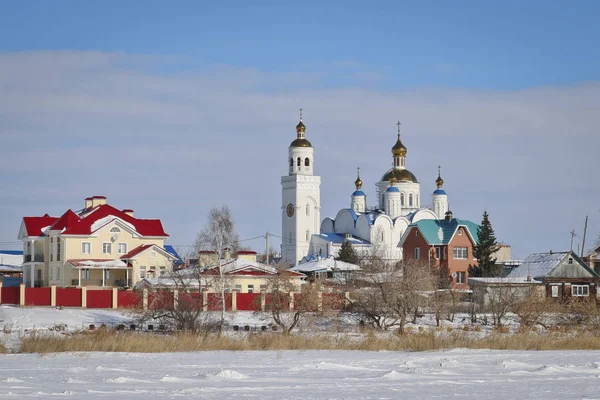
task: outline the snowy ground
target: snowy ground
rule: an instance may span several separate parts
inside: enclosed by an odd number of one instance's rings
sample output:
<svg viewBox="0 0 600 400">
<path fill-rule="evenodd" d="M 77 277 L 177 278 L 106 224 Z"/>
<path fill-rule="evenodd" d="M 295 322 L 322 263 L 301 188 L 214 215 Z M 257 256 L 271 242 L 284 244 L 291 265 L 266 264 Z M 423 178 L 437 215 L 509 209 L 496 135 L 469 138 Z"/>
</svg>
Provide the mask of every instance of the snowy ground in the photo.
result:
<svg viewBox="0 0 600 400">
<path fill-rule="evenodd" d="M 156 354 L 93 353 L 57 354 L 43 356 L 27 354 L 5 355 L 0 357 L 0 398 L 47 398 L 57 396 L 74 398 L 141 399 L 161 399 L 169 397 L 213 399 L 245 398 L 268 399 L 356 399 L 451 398 L 512 399 L 516 398 L 563 399 L 600 398 L 600 352 L 582 351 L 523 352 L 455 349 L 451 351 L 414 353 L 398 352 L 291 351 L 174 353 Z"/>
</svg>

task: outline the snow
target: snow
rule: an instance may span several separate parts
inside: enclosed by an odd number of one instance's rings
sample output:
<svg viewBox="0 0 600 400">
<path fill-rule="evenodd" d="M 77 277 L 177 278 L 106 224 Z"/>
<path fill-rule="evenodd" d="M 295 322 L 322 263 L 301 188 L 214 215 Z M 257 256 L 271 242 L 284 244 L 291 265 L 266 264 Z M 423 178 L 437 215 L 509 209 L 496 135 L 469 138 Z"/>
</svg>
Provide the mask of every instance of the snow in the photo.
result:
<svg viewBox="0 0 600 400">
<path fill-rule="evenodd" d="M 237 397 L 263 399 L 387 399 L 410 398 L 468 398 L 497 399 L 517 398 L 546 399 L 598 398 L 600 394 L 600 351 L 554 351 L 548 352 L 471 350 L 458 349 L 449 351 L 429 352 L 277 351 L 171 353 L 66 353 L 46 355 L 21 354 L 0 356 L 0 397 L 19 398 L 45 398 L 55 396 L 74 398 L 146 399 L 183 398 L 222 399 Z"/>
<path fill-rule="evenodd" d="M 86 260 L 76 261 L 77 267 L 90 267 L 113 268 L 126 268 L 127 264 L 121 260 L 100 261 Z"/>
<path fill-rule="evenodd" d="M 132 231 L 136 232 L 135 226 L 133 224 L 129 223 L 118 217 L 113 215 L 109 215 L 107 216 L 99 219 L 92 224 L 90 229 L 92 233 L 96 231 L 102 227 L 113 221 L 117 221 L 128 228 Z"/>
</svg>

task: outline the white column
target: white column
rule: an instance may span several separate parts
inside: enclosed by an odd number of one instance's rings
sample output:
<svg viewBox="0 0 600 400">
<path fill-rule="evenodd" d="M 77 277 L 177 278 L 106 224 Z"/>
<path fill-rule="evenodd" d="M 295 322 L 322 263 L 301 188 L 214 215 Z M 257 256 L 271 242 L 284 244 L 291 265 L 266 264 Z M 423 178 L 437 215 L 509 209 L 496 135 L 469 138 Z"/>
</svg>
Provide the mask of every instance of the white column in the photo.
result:
<svg viewBox="0 0 600 400">
<path fill-rule="evenodd" d="M 103 267 L 102 272 L 102 287 L 105 287 L 105 271 L 106 271 Z"/>
<path fill-rule="evenodd" d="M 78 268 L 78 286 L 81 287 L 81 268 Z"/>
<path fill-rule="evenodd" d="M 32 263 L 30 266 L 30 287 L 33 288 L 34 286 L 34 281 L 35 277 L 34 274 L 35 270 L 34 268 L 35 264 Z"/>
<path fill-rule="evenodd" d="M 130 269 L 126 268 L 126 285 L 124 286 L 130 286 L 129 283 L 129 270 Z"/>
</svg>

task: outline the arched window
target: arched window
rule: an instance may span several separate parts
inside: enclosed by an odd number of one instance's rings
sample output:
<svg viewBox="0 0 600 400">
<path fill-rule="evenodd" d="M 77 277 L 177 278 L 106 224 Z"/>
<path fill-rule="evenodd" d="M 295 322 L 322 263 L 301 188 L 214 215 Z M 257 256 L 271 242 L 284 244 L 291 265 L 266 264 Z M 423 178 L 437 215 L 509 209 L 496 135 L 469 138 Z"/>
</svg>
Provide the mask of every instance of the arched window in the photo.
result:
<svg viewBox="0 0 600 400">
<path fill-rule="evenodd" d="M 293 158 L 291 158 L 290 161 L 290 167 L 293 167 L 294 163 L 293 165 Z"/>
<path fill-rule="evenodd" d="M 381 241 L 384 241 L 384 233 L 382 229 L 381 234 Z"/>
<path fill-rule="evenodd" d="M 310 214 L 310 207 L 308 203 L 306 206 L 306 215 L 309 216 Z"/>
<path fill-rule="evenodd" d="M 114 227 L 110 229 L 110 232 L 113 233 L 120 233 L 121 231 L 118 227 Z"/>
<path fill-rule="evenodd" d="M 306 167 L 310 166 L 310 162 L 309 158 L 305 158 L 305 165 Z"/>
<path fill-rule="evenodd" d="M 420 202 L 419 204 L 419 196 L 417 193 L 416 198 L 416 206 L 419 206 Z"/>
<path fill-rule="evenodd" d="M 297 159 L 297 166 L 300 167 L 301 165 L 301 159 L 299 156 Z"/>
<path fill-rule="evenodd" d="M 308 229 L 306 232 L 306 242 L 310 241 L 309 240 L 310 235 L 310 231 Z"/>
<path fill-rule="evenodd" d="M 411 194 L 413 193 L 409 194 L 409 207 L 412 207 L 413 205 L 413 194 Z"/>
<path fill-rule="evenodd" d="M 401 201 L 401 206 L 404 206 L 405 204 L 405 194 L 403 193 L 402 192 L 400 197 Z"/>
</svg>

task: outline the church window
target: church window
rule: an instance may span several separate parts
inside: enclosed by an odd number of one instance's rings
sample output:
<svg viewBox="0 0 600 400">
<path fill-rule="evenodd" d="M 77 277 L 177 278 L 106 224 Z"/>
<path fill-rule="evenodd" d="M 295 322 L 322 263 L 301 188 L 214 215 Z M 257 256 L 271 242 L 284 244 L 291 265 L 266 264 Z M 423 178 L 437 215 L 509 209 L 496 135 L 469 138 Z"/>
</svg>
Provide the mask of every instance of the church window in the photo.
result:
<svg viewBox="0 0 600 400">
<path fill-rule="evenodd" d="M 381 241 L 384 241 L 384 233 L 382 230 L 381 235 Z"/>
<path fill-rule="evenodd" d="M 412 207 L 413 205 L 413 194 L 411 194 L 413 193 L 409 194 L 409 207 Z"/>
<path fill-rule="evenodd" d="M 309 216 L 310 214 L 310 206 L 308 203 L 306 206 L 306 215 Z"/>
<path fill-rule="evenodd" d="M 293 158 L 291 158 L 290 161 L 290 167 L 293 167 Z"/>
<path fill-rule="evenodd" d="M 417 193 L 416 198 L 416 206 L 419 206 L 419 196 Z"/>
<path fill-rule="evenodd" d="M 405 204 L 405 194 L 403 193 L 401 193 L 401 198 L 400 196 L 401 202 L 401 206 L 404 206 Z"/>
<path fill-rule="evenodd" d="M 305 165 L 306 167 L 310 166 L 310 162 L 309 158 L 305 158 Z"/>
<path fill-rule="evenodd" d="M 306 242 L 310 241 L 309 240 L 310 235 L 310 231 L 308 229 L 306 232 Z"/>
<path fill-rule="evenodd" d="M 301 159 L 299 156 L 297 159 L 297 166 L 300 167 L 301 165 Z"/>
</svg>

